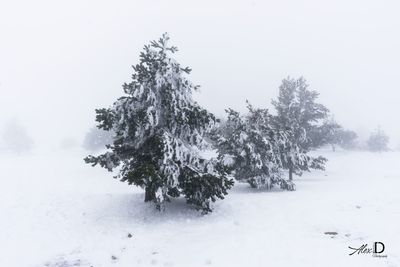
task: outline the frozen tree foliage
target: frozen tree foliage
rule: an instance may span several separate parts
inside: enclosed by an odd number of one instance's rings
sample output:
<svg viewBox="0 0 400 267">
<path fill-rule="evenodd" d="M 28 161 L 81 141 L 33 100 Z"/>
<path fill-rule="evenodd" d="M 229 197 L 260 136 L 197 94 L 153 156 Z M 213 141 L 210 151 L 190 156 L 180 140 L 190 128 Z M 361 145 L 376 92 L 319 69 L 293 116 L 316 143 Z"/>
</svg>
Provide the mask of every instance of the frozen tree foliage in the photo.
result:
<svg viewBox="0 0 400 267">
<path fill-rule="evenodd" d="M 131 82 L 123 85 L 125 95 L 121 97 L 109 108 L 96 109 L 98 128 L 115 133 L 113 144 L 107 146 L 109 151 L 98 156 L 88 156 L 85 161 L 93 165 L 99 165 L 111 171 L 119 167 L 118 179 L 145 188 L 145 201 L 153 201 L 158 209 L 164 209 L 164 203 L 172 197 L 184 195 L 189 204 L 193 204 L 205 213 L 212 211 L 209 204 L 218 198 L 223 199 L 229 188 L 233 185 L 233 181 L 227 178 L 223 169 L 216 160 L 206 160 L 199 155 L 199 150 L 207 145 L 204 136 L 216 122 L 215 116 L 201 107 L 192 99 L 192 93 L 199 87 L 192 84 L 185 76 L 190 73 L 190 69 L 182 66 L 170 56 L 177 51 L 176 47 L 168 45 L 169 36 L 165 34 L 157 41 L 153 41 L 144 47 L 144 51 L 140 55 L 140 63 L 132 67 L 134 71 Z"/>
<path fill-rule="evenodd" d="M 368 140 L 367 141 L 367 146 L 370 151 L 377 152 L 387 151 L 389 150 L 388 146 L 389 138 L 385 133 L 379 126 L 374 132 L 372 132 Z"/>
<path fill-rule="evenodd" d="M 220 160 L 227 169 L 233 173 L 236 180 L 247 182 L 254 188 L 259 188 L 263 187 L 269 189 L 274 186 L 278 186 L 283 189 L 294 190 L 295 188 L 293 183 L 282 178 L 283 161 L 281 151 L 289 144 L 286 131 L 280 131 L 273 128 L 271 124 L 272 117 L 266 109 L 255 108 L 248 104 L 248 114 L 242 116 L 237 112 L 231 109 L 227 110 L 228 119 L 214 136 L 216 140 Z"/>
<path fill-rule="evenodd" d="M 16 120 L 12 120 L 6 123 L 2 135 L 2 139 L 0 143 L 1 149 L 5 151 L 17 154 L 22 154 L 30 151 L 33 147 L 33 143 L 34 143 L 32 139 L 29 135 L 26 129 Z"/>
<path fill-rule="evenodd" d="M 85 136 L 83 143 L 83 147 L 87 150 L 93 152 L 101 150 L 106 148 L 106 145 L 112 144 L 114 135 L 113 131 L 107 131 L 96 127 L 92 127 L 87 133 Z"/>
<path fill-rule="evenodd" d="M 292 180 L 293 174 L 301 175 L 303 171 L 310 171 L 310 169 L 324 169 L 324 164 L 327 160 L 321 156 L 313 158 L 306 154 L 313 148 L 311 134 L 318 126 L 328 115 L 328 109 L 324 106 L 316 102 L 319 94 L 315 91 L 310 89 L 304 78 L 294 79 L 289 77 L 283 80 L 279 90 L 279 94 L 277 100 L 271 101 L 276 110 L 277 114 L 274 119 L 274 123 L 278 129 L 287 131 L 290 145 L 285 148 L 282 155 L 284 168 L 289 171 L 289 180 Z"/>
</svg>

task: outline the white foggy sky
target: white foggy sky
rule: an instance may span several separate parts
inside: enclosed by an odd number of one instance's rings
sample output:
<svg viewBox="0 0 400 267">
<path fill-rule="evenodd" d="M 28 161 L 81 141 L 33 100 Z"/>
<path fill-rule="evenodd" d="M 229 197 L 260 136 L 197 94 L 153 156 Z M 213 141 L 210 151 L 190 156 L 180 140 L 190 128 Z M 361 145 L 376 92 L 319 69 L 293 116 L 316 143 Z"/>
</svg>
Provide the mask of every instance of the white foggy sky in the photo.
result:
<svg viewBox="0 0 400 267">
<path fill-rule="evenodd" d="M 281 79 L 289 75 L 295 77 L 303 75 L 313 88 L 320 92 L 320 101 L 325 104 L 345 127 L 358 131 L 369 131 L 380 125 L 391 137 L 395 146 L 400 142 L 400 127 L 397 118 L 400 100 L 398 80 L 400 69 L 400 29 L 399 2 L 386 0 L 373 1 L 349 0 L 323 1 L 319 0 L 241 1 L 179 1 L 173 0 L 115 1 L 24 1 L 0 0 L 0 127 L 8 120 L 16 118 L 25 125 L 39 144 L 50 143 L 58 145 L 64 137 L 82 138 L 87 129 L 94 125 L 94 108 L 109 106 L 122 92 L 121 83 L 129 82 L 132 72 L 131 65 L 136 64 L 142 47 L 150 40 L 158 38 L 165 31 L 169 31 L 173 44 L 179 47 L 178 60 L 193 69 L 190 80 L 202 86 L 201 93 L 195 96 L 199 102 L 218 115 L 222 115 L 225 108 L 229 107 L 244 111 L 246 98 L 258 106 L 270 106 L 271 98 L 276 96 Z"/>
</svg>

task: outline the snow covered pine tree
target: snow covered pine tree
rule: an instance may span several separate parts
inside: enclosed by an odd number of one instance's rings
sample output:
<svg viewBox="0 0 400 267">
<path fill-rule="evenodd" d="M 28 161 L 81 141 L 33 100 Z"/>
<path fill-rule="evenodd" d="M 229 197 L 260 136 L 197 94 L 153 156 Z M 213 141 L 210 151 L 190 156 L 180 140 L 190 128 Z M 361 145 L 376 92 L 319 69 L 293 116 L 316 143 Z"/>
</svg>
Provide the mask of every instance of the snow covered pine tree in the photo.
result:
<svg viewBox="0 0 400 267">
<path fill-rule="evenodd" d="M 131 82 L 123 85 L 125 96 L 120 97 L 110 108 L 96 109 L 98 126 L 101 129 L 115 132 L 113 144 L 106 147 L 110 151 L 98 156 L 89 156 L 85 158 L 86 163 L 90 163 L 94 166 L 98 164 L 110 171 L 120 166 L 119 172 L 116 178 L 141 187 L 145 189 L 145 201 L 153 201 L 158 209 L 164 209 L 164 204 L 169 198 L 184 195 L 188 203 L 193 205 L 204 213 L 211 212 L 210 203 L 218 198 L 223 199 L 233 184 L 232 180 L 227 178 L 222 166 L 215 160 L 206 160 L 199 155 L 200 150 L 205 147 L 206 142 L 203 136 L 216 121 L 215 116 L 199 106 L 192 98 L 192 92 L 197 89 L 184 75 L 190 73 L 191 69 L 183 67 L 170 56 L 178 50 L 173 46 L 168 46 L 169 37 L 166 33 L 158 40 L 144 46 L 144 51 L 140 55 L 140 63 L 133 67 L 134 71 Z"/>
<path fill-rule="evenodd" d="M 228 116 L 228 120 L 222 126 L 222 127 L 213 137 L 216 141 L 220 161 L 229 171 L 233 173 L 236 180 L 248 182 L 254 188 L 259 188 L 263 187 L 269 189 L 274 186 L 278 186 L 283 189 L 294 190 L 295 186 L 292 182 L 282 178 L 282 171 L 283 167 L 281 159 L 281 151 L 287 144 L 287 132 L 273 129 L 270 121 L 272 118 L 267 109 L 254 108 L 248 102 L 248 114 L 242 116 L 237 112 L 231 109 L 227 110 Z"/>
<path fill-rule="evenodd" d="M 303 171 L 310 171 L 310 169 L 324 169 L 324 165 L 327 159 L 321 156 L 316 157 L 312 157 L 306 154 L 312 149 L 312 141 L 309 135 L 316 126 L 316 124 L 327 117 L 328 109 L 321 104 L 315 102 L 318 96 L 317 92 L 309 89 L 305 79 L 301 77 L 298 79 L 287 78 L 283 80 L 279 90 L 278 100 L 272 102 L 277 112 L 274 121 L 276 127 L 289 133 L 287 144 L 282 152 L 281 157 L 284 168 L 289 171 L 289 180 L 293 180 L 293 174 L 301 175 Z"/>
</svg>

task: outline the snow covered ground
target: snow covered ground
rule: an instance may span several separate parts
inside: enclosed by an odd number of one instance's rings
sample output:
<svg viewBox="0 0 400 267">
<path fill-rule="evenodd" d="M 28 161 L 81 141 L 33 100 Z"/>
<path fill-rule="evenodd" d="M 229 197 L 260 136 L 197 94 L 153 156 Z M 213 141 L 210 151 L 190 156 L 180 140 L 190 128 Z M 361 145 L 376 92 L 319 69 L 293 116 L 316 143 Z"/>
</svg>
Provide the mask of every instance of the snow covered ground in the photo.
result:
<svg viewBox="0 0 400 267">
<path fill-rule="evenodd" d="M 297 192 L 252 190 L 245 184 L 237 184 L 226 199 L 215 204 L 213 213 L 205 216 L 187 206 L 182 198 L 168 204 L 166 213 L 159 213 L 149 204 L 143 203 L 144 194 L 141 190 L 116 181 L 103 169 L 86 166 L 82 159 L 85 154 L 79 151 L 69 151 L 55 156 L 51 153 L 20 156 L 0 155 L 0 267 L 25 267 L 114 266 L 118 267 L 149 266 L 328 266 L 400 266 L 400 152 L 381 153 L 355 152 L 321 152 L 329 158 L 326 172 L 314 172 L 297 179 Z M 370 254 L 348 256 L 351 250 L 347 246 L 358 247 L 366 243 L 370 248 L 374 241 L 384 242 L 386 258 L 375 258 Z M 328 231 L 338 232 L 334 236 L 323 234 Z"/>
</svg>

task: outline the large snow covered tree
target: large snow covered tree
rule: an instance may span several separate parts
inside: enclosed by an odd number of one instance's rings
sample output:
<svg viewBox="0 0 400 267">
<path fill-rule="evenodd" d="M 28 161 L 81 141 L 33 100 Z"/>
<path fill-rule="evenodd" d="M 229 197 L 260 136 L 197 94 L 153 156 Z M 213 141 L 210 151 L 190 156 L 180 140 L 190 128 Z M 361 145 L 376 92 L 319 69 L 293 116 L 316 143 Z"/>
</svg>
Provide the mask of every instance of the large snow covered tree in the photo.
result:
<svg viewBox="0 0 400 267">
<path fill-rule="evenodd" d="M 274 119 L 274 123 L 278 129 L 285 130 L 289 133 L 288 140 L 289 144 L 282 153 L 283 165 L 289 172 L 289 180 L 292 180 L 294 174 L 301 175 L 303 171 L 310 171 L 310 169 L 324 169 L 324 164 L 327 160 L 321 156 L 317 157 L 312 157 L 307 154 L 312 149 L 312 141 L 309 134 L 328 116 L 328 109 L 324 106 L 316 102 L 319 94 L 315 91 L 310 89 L 304 78 L 294 79 L 289 77 L 283 80 L 279 90 L 279 94 L 277 100 L 271 101 L 276 110 L 277 114 Z"/>
<path fill-rule="evenodd" d="M 212 137 L 218 141 L 216 143 L 220 161 L 234 176 L 236 180 L 247 182 L 254 188 L 259 188 L 263 187 L 269 189 L 274 186 L 278 186 L 283 189 L 292 190 L 295 188 L 293 183 L 282 178 L 282 163 L 280 150 L 285 148 L 288 143 L 286 131 L 280 131 L 273 128 L 270 122 L 272 118 L 267 109 L 254 108 L 248 103 L 248 113 L 244 116 L 231 109 L 226 110 L 228 118 L 221 129 Z"/>
<path fill-rule="evenodd" d="M 369 150 L 374 152 L 378 152 L 387 151 L 389 150 L 388 146 L 389 138 L 385 133 L 379 126 L 374 132 L 373 131 L 367 141 L 367 145 Z"/>
<path fill-rule="evenodd" d="M 157 41 L 153 41 L 144 47 L 144 51 L 140 55 L 140 63 L 132 67 L 134 71 L 131 82 L 123 85 L 124 94 L 109 108 L 96 109 L 96 119 L 100 129 L 115 132 L 114 139 L 107 152 L 98 156 L 89 156 L 84 160 L 94 166 L 98 164 L 111 172 L 118 167 L 119 172 L 116 178 L 141 187 L 145 189 L 145 201 L 153 201 L 158 209 L 164 209 L 164 203 L 172 197 L 184 195 L 189 204 L 193 204 L 205 213 L 212 211 L 209 204 L 218 198 L 223 199 L 229 188 L 233 185 L 233 181 L 227 178 L 223 169 L 216 160 L 207 160 L 201 157 L 199 151 L 206 146 L 204 135 L 216 121 L 215 116 L 201 107 L 192 98 L 192 93 L 199 87 L 192 84 L 185 76 L 190 73 L 190 69 L 182 66 L 170 56 L 177 51 L 176 47 L 168 45 L 169 36 L 165 34 Z"/>
</svg>

